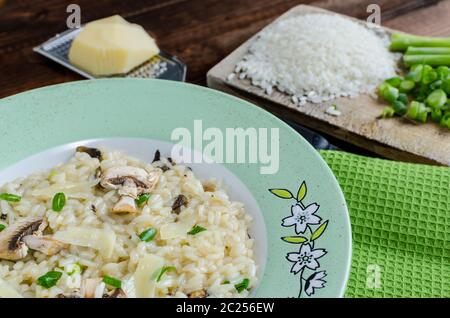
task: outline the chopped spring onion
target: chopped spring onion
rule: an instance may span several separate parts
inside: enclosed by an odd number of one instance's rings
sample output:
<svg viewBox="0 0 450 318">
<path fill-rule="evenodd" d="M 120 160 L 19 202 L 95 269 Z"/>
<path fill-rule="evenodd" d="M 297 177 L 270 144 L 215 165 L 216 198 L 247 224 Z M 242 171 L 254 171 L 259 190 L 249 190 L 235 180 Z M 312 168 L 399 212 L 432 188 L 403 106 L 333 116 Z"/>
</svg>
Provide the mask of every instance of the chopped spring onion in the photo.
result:
<svg viewBox="0 0 450 318">
<path fill-rule="evenodd" d="M 0 224 L 0 232 L 4 230 L 6 227 L 4 224 Z"/>
<path fill-rule="evenodd" d="M 411 91 L 415 86 L 415 82 L 410 80 L 403 80 L 399 87 L 399 91 L 402 93 L 406 93 Z"/>
<path fill-rule="evenodd" d="M 434 90 L 427 98 L 426 101 L 427 105 L 433 108 L 436 108 L 444 106 L 447 101 L 447 96 L 445 92 L 441 89 L 436 89 L 438 90 Z"/>
<path fill-rule="evenodd" d="M 245 290 L 248 289 L 248 288 L 250 281 L 248 278 L 246 278 L 242 280 L 243 281 L 235 285 L 235 289 L 240 293 Z"/>
<path fill-rule="evenodd" d="M 381 115 L 382 118 L 390 118 L 394 116 L 395 112 L 393 108 L 391 107 L 385 107 L 383 110 L 383 111 Z"/>
<path fill-rule="evenodd" d="M 150 194 L 141 194 L 135 201 L 137 205 L 137 206 L 141 206 L 145 204 L 149 199 L 150 198 Z"/>
<path fill-rule="evenodd" d="M 404 116 L 402 115 L 406 114 L 407 110 L 408 109 L 406 104 L 398 100 L 395 100 L 391 105 L 397 115 Z"/>
<path fill-rule="evenodd" d="M 384 81 L 393 87 L 398 88 L 402 82 L 402 78 L 398 77 L 394 77 L 390 78 Z"/>
<path fill-rule="evenodd" d="M 105 275 L 102 281 L 106 284 L 116 288 L 121 288 L 122 286 L 122 281 L 112 277 Z"/>
<path fill-rule="evenodd" d="M 431 116 L 432 120 L 438 123 L 439 123 L 442 117 L 443 113 L 442 114 L 442 109 L 438 108 L 433 108 L 431 112 Z"/>
<path fill-rule="evenodd" d="M 440 125 L 444 127 L 446 127 L 450 129 L 450 113 L 446 113 L 441 119 L 440 121 Z"/>
<path fill-rule="evenodd" d="M 443 81 L 441 85 L 441 87 L 446 93 L 447 94 L 450 96 L 450 78 L 447 78 L 449 79 Z"/>
<path fill-rule="evenodd" d="M 396 88 L 385 82 L 386 83 L 381 84 L 379 89 L 379 93 L 381 97 L 385 100 L 389 102 L 393 102 L 398 99 L 399 94 L 399 90 Z"/>
<path fill-rule="evenodd" d="M 140 240 L 144 242 L 148 242 L 152 241 L 155 237 L 157 233 L 157 230 L 153 228 L 150 228 L 142 232 L 139 236 Z"/>
<path fill-rule="evenodd" d="M 187 233 L 190 235 L 195 235 L 199 233 L 207 230 L 207 229 L 201 226 L 197 225 L 196 225 Z"/>
<path fill-rule="evenodd" d="M 60 192 L 56 194 L 55 194 L 52 201 L 52 207 L 53 211 L 57 212 L 61 212 L 66 203 L 66 197 L 64 193 Z"/>
<path fill-rule="evenodd" d="M 409 100 L 407 95 L 403 93 L 400 93 L 398 98 L 398 102 L 399 101 L 405 104 L 406 106 L 409 102 Z"/>
<path fill-rule="evenodd" d="M 224 280 L 222 284 L 224 285 L 229 284 L 230 284 L 230 281 L 228 280 Z"/>
<path fill-rule="evenodd" d="M 409 72 L 406 76 L 405 78 L 406 80 L 410 80 L 416 83 L 417 83 L 421 82 L 422 78 L 423 65 L 420 64 L 412 66 Z"/>
<path fill-rule="evenodd" d="M 414 101 L 411 103 L 407 113 L 407 117 L 420 122 L 425 123 L 427 119 L 428 113 L 430 113 L 431 109 L 425 106 L 425 104 Z"/>
<path fill-rule="evenodd" d="M 176 267 L 172 266 L 163 266 L 157 273 L 155 281 L 158 282 L 162 279 L 162 277 L 166 272 L 171 271 L 176 271 Z"/>
<path fill-rule="evenodd" d="M 423 85 L 424 84 L 427 85 L 432 83 L 438 79 L 438 75 L 436 71 L 429 65 L 423 65 L 422 73 L 422 77 L 421 81 Z"/>
<path fill-rule="evenodd" d="M 437 74 L 438 72 L 439 79 L 444 80 L 450 79 L 450 68 L 446 66 L 439 66 L 436 70 Z"/>
<path fill-rule="evenodd" d="M 1 193 L 0 196 L 0 200 L 3 200 L 11 202 L 19 202 L 21 200 L 21 196 L 16 195 L 7 193 Z"/>
<path fill-rule="evenodd" d="M 61 277 L 62 276 L 62 272 L 58 271 L 49 271 L 44 275 L 38 278 L 37 282 L 37 286 L 38 285 L 44 288 L 48 289 L 56 285 L 56 284 Z"/>
</svg>

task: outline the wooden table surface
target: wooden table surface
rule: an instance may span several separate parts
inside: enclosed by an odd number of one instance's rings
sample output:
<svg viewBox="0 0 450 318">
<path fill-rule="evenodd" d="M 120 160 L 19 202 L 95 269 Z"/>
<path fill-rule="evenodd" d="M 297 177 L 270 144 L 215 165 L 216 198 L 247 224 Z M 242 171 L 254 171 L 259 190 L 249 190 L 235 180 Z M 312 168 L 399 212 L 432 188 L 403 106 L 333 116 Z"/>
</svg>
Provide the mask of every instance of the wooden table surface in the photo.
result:
<svg viewBox="0 0 450 318">
<path fill-rule="evenodd" d="M 29 0 L 0 0 L 0 98 L 31 89 L 48 85 L 83 79 L 78 75 L 33 52 L 33 47 L 60 32 L 66 30 L 66 8 L 71 2 L 80 5 L 82 23 L 118 13 L 132 22 L 140 24 L 156 38 L 159 46 L 166 51 L 176 55 L 188 65 L 187 82 L 205 85 L 207 71 L 247 39 L 278 16 L 292 7 L 299 4 L 315 5 L 359 18 L 367 18 L 367 5 L 374 3 L 380 5 L 383 25 L 408 32 L 427 35 L 450 35 L 450 0 L 266 0 L 94 0 L 80 0 L 76 1 L 50 0 L 43 1 Z"/>
</svg>

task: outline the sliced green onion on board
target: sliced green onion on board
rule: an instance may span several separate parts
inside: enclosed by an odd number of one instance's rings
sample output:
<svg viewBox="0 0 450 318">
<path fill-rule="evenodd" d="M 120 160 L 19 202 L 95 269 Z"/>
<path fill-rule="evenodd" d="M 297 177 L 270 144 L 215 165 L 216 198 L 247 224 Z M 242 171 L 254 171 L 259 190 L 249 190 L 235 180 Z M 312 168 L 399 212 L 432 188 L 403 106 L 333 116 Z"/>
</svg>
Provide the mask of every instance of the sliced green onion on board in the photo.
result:
<svg viewBox="0 0 450 318">
<path fill-rule="evenodd" d="M 55 194 L 52 201 L 52 210 L 56 212 L 61 212 L 64 207 L 66 203 L 66 197 L 64 193 L 60 192 L 60 193 Z"/>
<path fill-rule="evenodd" d="M 411 80 L 403 80 L 399 87 L 399 91 L 402 93 L 406 93 L 411 91 L 415 86 L 415 82 Z"/>
<path fill-rule="evenodd" d="M 402 82 L 402 78 L 400 77 L 394 77 L 387 79 L 385 82 L 392 86 L 396 88 L 398 88 Z"/>
<path fill-rule="evenodd" d="M 407 113 L 407 117 L 414 120 L 424 123 L 426 122 L 428 114 L 431 112 L 431 109 L 425 106 L 425 104 L 414 101 L 412 101 Z"/>
<path fill-rule="evenodd" d="M 408 109 L 406 104 L 398 100 L 396 100 L 391 104 L 394 111 L 396 115 L 402 116 L 406 113 Z"/>
<path fill-rule="evenodd" d="M 105 275 L 102 281 L 106 284 L 113 287 L 117 288 L 121 288 L 122 286 L 122 281 L 113 277 Z"/>
<path fill-rule="evenodd" d="M 21 200 L 21 196 L 7 193 L 1 193 L 0 196 L 0 200 L 2 200 L 12 202 L 20 202 Z"/>
<path fill-rule="evenodd" d="M 381 115 L 382 118 L 390 118 L 394 116 L 395 114 L 395 112 L 393 108 L 391 107 L 385 107 L 383 110 L 383 111 Z"/>
<path fill-rule="evenodd" d="M 398 99 L 399 94 L 399 90 L 396 88 L 385 82 L 380 86 L 379 93 L 381 97 L 385 100 L 389 102 L 393 102 Z"/>
<path fill-rule="evenodd" d="M 152 241 L 155 237 L 157 233 L 157 230 L 153 228 L 149 228 L 142 232 L 139 236 L 140 240 L 144 242 L 148 242 Z"/>
<path fill-rule="evenodd" d="M 49 271 L 44 275 L 38 278 L 37 282 L 37 286 L 38 285 L 44 288 L 48 289 L 56 285 L 62 275 L 62 272 L 58 271 Z"/>
<path fill-rule="evenodd" d="M 0 224 L 0 232 L 4 230 L 6 227 L 4 224 Z"/>
<path fill-rule="evenodd" d="M 440 89 L 436 89 L 438 90 L 434 90 L 430 95 L 429 94 L 426 100 L 427 105 L 433 108 L 441 107 L 444 106 L 447 101 L 447 96 L 444 90 Z"/>
</svg>

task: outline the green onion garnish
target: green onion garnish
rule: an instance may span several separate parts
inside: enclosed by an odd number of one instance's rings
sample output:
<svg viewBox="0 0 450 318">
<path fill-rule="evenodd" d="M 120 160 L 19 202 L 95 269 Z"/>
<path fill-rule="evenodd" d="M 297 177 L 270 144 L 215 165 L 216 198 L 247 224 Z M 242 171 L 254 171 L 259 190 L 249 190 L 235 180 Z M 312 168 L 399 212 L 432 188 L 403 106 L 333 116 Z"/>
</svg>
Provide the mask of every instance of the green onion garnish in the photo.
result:
<svg viewBox="0 0 450 318">
<path fill-rule="evenodd" d="M 226 281 L 223 281 L 222 285 L 223 283 L 223 285 L 228 284 L 230 284 L 230 281 L 228 280 L 224 280 Z"/>
<path fill-rule="evenodd" d="M 6 227 L 5 225 L 1 224 L 0 225 L 0 232 L 4 230 Z"/>
<path fill-rule="evenodd" d="M 21 196 L 16 195 L 7 193 L 1 193 L 0 196 L 0 200 L 3 200 L 11 202 L 17 202 L 21 201 Z"/>
<path fill-rule="evenodd" d="M 235 285 L 235 289 L 240 293 L 245 290 L 248 289 L 248 288 L 250 281 L 248 278 L 246 278 L 242 280 L 243 281 Z"/>
<path fill-rule="evenodd" d="M 150 228 L 142 232 L 139 236 L 140 240 L 144 242 L 148 242 L 153 240 L 155 237 L 157 233 L 157 230 L 153 228 Z"/>
<path fill-rule="evenodd" d="M 135 201 L 137 205 L 137 206 L 141 206 L 146 203 L 149 199 L 150 198 L 150 194 L 141 194 Z"/>
<path fill-rule="evenodd" d="M 383 118 L 390 118 L 394 116 L 395 112 L 395 111 L 391 106 L 390 108 L 389 106 L 384 108 L 382 113 L 381 116 Z"/>
<path fill-rule="evenodd" d="M 157 272 L 156 281 L 157 282 L 159 282 L 164 274 L 169 271 L 176 271 L 176 267 L 172 266 L 165 266 L 161 268 L 159 272 Z"/>
<path fill-rule="evenodd" d="M 60 193 L 55 194 L 54 198 L 53 196 L 52 207 L 53 211 L 58 212 L 62 211 L 62 210 L 65 205 L 66 201 L 66 197 L 64 193 L 60 192 Z"/>
<path fill-rule="evenodd" d="M 48 289 L 56 285 L 56 284 L 61 277 L 62 276 L 62 272 L 56 271 L 49 271 L 44 275 L 38 278 L 37 282 L 37 286 L 38 285 L 44 288 Z"/>
<path fill-rule="evenodd" d="M 122 282 L 119 280 L 115 278 L 105 275 L 103 278 L 103 282 L 108 285 L 112 286 L 116 288 L 121 288 L 122 286 Z"/>
<path fill-rule="evenodd" d="M 188 233 L 190 235 L 195 235 L 199 233 L 207 230 L 207 229 L 201 226 L 197 225 L 193 227 Z"/>
</svg>

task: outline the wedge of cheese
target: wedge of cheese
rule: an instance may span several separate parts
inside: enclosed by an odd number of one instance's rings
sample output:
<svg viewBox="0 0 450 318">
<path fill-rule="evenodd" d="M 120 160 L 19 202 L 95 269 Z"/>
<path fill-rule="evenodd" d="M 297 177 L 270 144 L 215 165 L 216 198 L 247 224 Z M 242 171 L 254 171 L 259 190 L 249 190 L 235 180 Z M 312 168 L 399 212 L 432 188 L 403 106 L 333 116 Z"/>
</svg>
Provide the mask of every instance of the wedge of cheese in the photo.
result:
<svg viewBox="0 0 450 318">
<path fill-rule="evenodd" d="M 116 241 L 116 234 L 112 230 L 106 229 L 101 229 L 89 227 L 80 226 L 76 226 L 54 233 L 53 238 L 61 242 L 68 244 L 92 248 L 98 250 L 105 259 L 109 259 L 113 254 Z"/>
<path fill-rule="evenodd" d="M 155 275 L 157 274 L 157 271 L 161 269 L 164 264 L 164 259 L 155 255 L 149 254 L 141 257 L 139 261 L 138 265 L 133 277 L 134 278 L 135 290 L 136 297 L 141 298 L 155 298 L 156 279 Z"/>
<path fill-rule="evenodd" d="M 159 49 L 156 44 L 153 38 L 139 25 L 130 23 L 118 15 L 113 16 L 88 23 L 75 38 L 69 51 L 69 59 L 72 64 L 95 76 L 102 76 L 126 73 L 159 53 Z"/>
</svg>

